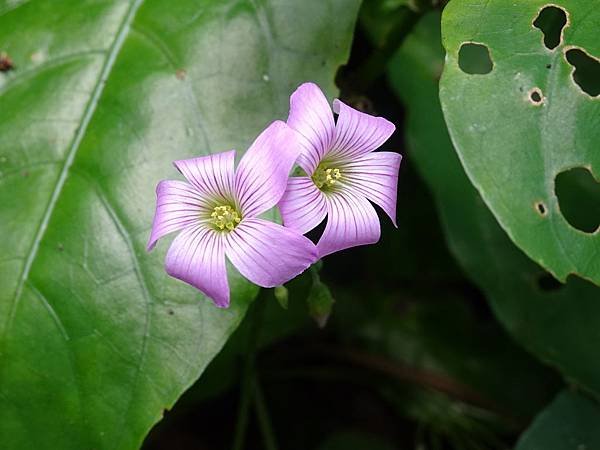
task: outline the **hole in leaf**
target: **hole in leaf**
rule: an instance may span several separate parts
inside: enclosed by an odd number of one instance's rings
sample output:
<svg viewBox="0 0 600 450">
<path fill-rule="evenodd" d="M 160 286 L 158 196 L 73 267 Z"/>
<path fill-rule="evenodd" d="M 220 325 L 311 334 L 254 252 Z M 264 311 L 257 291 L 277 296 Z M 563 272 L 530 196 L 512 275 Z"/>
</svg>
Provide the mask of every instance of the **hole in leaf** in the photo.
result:
<svg viewBox="0 0 600 450">
<path fill-rule="evenodd" d="M 536 202 L 534 206 L 537 211 L 541 216 L 545 216 L 547 214 L 547 210 L 545 205 L 544 203 L 540 201 L 541 202 Z"/>
<path fill-rule="evenodd" d="M 564 285 L 553 277 L 550 273 L 544 273 L 538 277 L 537 282 L 539 289 L 545 292 L 550 292 L 557 291 L 563 287 Z"/>
<path fill-rule="evenodd" d="M 0 52 L 0 72 L 8 72 L 14 69 L 15 68 L 12 60 L 9 56 L 9 55 L 4 52 Z"/>
<path fill-rule="evenodd" d="M 533 23 L 535 27 L 541 30 L 544 35 L 544 45 L 551 50 L 557 47 L 561 43 L 563 29 L 567 23 L 567 16 L 564 10 L 555 6 L 547 6 L 542 9 Z"/>
<path fill-rule="evenodd" d="M 555 180 L 555 192 L 558 198 L 561 212 L 570 225 L 579 230 L 588 233 L 593 233 L 598 227 L 600 223 L 600 183 L 596 182 L 592 175 L 588 169 L 579 167 L 558 174 Z"/>
<path fill-rule="evenodd" d="M 460 69 L 467 74 L 477 74 L 481 75 L 490 73 L 493 67 L 493 63 L 491 59 L 488 47 L 484 45 L 470 42 L 471 43 L 463 43 L 459 49 L 458 62 Z"/>
<path fill-rule="evenodd" d="M 543 102 L 543 98 L 541 90 L 538 88 L 534 88 L 530 93 L 530 99 L 534 104 L 538 105 L 542 103 Z"/>
<path fill-rule="evenodd" d="M 586 93 L 594 97 L 600 95 L 600 61 L 590 56 L 582 50 L 574 48 L 567 51 L 565 55 L 568 62 L 574 67 L 573 78 L 576 84 Z"/>
</svg>

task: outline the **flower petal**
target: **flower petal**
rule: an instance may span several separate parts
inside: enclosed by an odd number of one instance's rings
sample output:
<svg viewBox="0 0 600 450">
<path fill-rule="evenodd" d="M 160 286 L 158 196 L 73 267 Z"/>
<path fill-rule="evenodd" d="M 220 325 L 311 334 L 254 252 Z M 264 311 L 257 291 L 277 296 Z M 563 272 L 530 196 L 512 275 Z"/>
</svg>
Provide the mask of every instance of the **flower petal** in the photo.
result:
<svg viewBox="0 0 600 450">
<path fill-rule="evenodd" d="M 348 191 L 342 190 L 326 197 L 328 210 L 327 223 L 324 231 L 317 245 L 320 257 L 348 248 L 361 245 L 376 243 L 380 237 L 380 226 L 378 217 L 373 207 L 366 198 Z"/>
<path fill-rule="evenodd" d="M 398 173 L 402 157 L 400 154 L 391 152 L 372 152 L 353 159 L 352 162 L 340 166 L 344 179 L 344 184 L 354 191 L 380 206 L 392 220 L 395 227 L 396 225 L 396 211 L 397 195 Z"/>
<path fill-rule="evenodd" d="M 205 196 L 216 197 L 226 200 L 231 200 L 233 191 L 234 181 L 234 169 L 235 151 L 231 150 L 202 157 L 180 160 L 174 162 L 175 167 L 183 174 L 185 178 Z"/>
<path fill-rule="evenodd" d="M 332 151 L 328 153 L 328 156 L 350 159 L 372 151 L 379 147 L 392 135 L 395 130 L 394 124 L 381 117 L 376 117 L 356 110 L 336 99 L 333 104 L 334 111 L 339 114 L 335 129 L 335 137 L 332 146 Z"/>
<path fill-rule="evenodd" d="M 330 148 L 333 140 L 335 127 L 333 113 L 325 96 L 317 85 L 313 83 L 304 83 L 290 96 L 290 111 L 287 121 L 288 125 L 300 134 L 300 141 L 303 151 L 297 162 L 308 174 L 312 174 L 325 154 Z"/>
<path fill-rule="evenodd" d="M 311 178 L 307 177 L 289 177 L 287 188 L 284 195 L 278 205 L 283 219 L 284 226 L 294 229 L 303 234 L 311 230 L 321 223 L 325 218 L 327 210 L 324 194 L 317 188 Z"/>
<path fill-rule="evenodd" d="M 303 272 L 316 260 L 317 252 L 315 245 L 308 239 L 297 232 L 274 223 L 256 218 L 250 218 L 242 221 L 235 229 L 226 235 L 226 256 L 245 278 L 262 287 L 272 287 L 283 284 Z"/>
<path fill-rule="evenodd" d="M 240 161 L 235 176 L 235 190 L 240 206 L 243 217 L 254 217 L 271 208 L 278 202 L 285 191 L 289 174 L 298 156 L 302 150 L 298 142 L 297 134 L 283 121 L 275 121 L 259 135 Z"/>
<path fill-rule="evenodd" d="M 175 238 L 167 254 L 165 266 L 168 274 L 195 287 L 212 299 L 216 306 L 223 308 L 229 306 L 230 295 L 225 263 L 225 253 L 223 239 L 223 234 L 209 228 L 202 223 L 185 229 Z"/>
<path fill-rule="evenodd" d="M 147 247 L 148 251 L 152 250 L 159 239 L 170 233 L 181 229 L 198 221 L 200 213 L 207 208 L 206 201 L 198 191 L 191 185 L 185 182 L 181 181 L 164 180 L 159 183 L 156 190 L 157 200 L 156 209 L 152 227 L 151 234 Z"/>
</svg>

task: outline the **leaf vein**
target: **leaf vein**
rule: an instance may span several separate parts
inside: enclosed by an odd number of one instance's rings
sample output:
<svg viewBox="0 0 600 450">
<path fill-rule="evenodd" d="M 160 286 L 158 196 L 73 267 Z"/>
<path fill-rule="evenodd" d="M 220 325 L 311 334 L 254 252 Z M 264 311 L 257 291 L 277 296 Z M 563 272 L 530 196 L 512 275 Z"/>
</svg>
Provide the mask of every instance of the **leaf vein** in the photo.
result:
<svg viewBox="0 0 600 450">
<path fill-rule="evenodd" d="M 0 333 L 2 337 L 0 343 L 5 341 L 8 332 L 12 325 L 24 286 L 38 251 L 40 244 L 65 183 L 78 149 L 96 109 L 100 97 L 104 89 L 105 82 L 109 75 L 125 39 L 131 23 L 137 11 L 143 0 L 133 0 L 125 17 L 107 54 L 106 59 L 91 97 L 85 109 L 80 126 L 69 148 L 56 185 L 43 215 L 19 277 L 14 295 L 11 300 L 4 326 Z"/>
<path fill-rule="evenodd" d="M 105 195 L 99 184 L 86 177 L 96 189 L 99 198 L 125 242 L 130 253 L 133 267 L 144 297 L 146 314 L 145 317 L 144 329 L 139 359 L 137 366 L 130 397 L 125 411 L 123 414 L 123 422 L 119 428 L 124 427 L 129 413 L 131 409 L 135 395 L 135 387 L 138 383 L 147 352 L 151 323 L 151 312 L 152 298 L 145 278 L 138 261 L 133 242 L 127 230 L 123 224 L 117 212 L 112 206 Z M 119 447 L 125 435 L 122 435 L 115 448 Z"/>
</svg>

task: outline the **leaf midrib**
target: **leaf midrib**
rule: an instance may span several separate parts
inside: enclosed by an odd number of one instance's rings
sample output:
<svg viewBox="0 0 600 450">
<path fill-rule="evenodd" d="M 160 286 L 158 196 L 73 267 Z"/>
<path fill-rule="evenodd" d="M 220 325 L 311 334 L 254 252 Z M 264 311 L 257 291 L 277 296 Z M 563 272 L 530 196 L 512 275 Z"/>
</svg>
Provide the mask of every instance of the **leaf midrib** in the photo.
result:
<svg viewBox="0 0 600 450">
<path fill-rule="evenodd" d="M 115 38 L 107 51 L 107 55 L 90 98 L 86 106 L 79 126 L 68 150 L 55 187 L 45 210 L 21 271 L 4 326 L 0 342 L 4 342 L 15 316 L 18 304 L 40 245 L 61 193 L 78 150 L 93 116 L 109 76 L 128 33 L 137 11 L 144 0 L 132 0 L 126 14 L 116 33 Z"/>
</svg>

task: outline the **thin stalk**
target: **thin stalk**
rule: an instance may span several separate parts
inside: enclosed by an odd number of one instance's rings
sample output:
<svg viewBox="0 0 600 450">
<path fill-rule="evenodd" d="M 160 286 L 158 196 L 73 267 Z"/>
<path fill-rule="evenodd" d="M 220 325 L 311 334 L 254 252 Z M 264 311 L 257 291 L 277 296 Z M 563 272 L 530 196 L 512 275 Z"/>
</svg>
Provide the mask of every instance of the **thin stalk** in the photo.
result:
<svg viewBox="0 0 600 450">
<path fill-rule="evenodd" d="M 240 399 L 237 417 L 236 427 L 234 437 L 233 450 L 242 450 L 244 447 L 245 438 L 249 420 L 249 415 L 252 393 L 252 379 L 250 375 L 251 371 L 248 367 L 250 358 L 247 358 L 243 374 Z"/>
<path fill-rule="evenodd" d="M 277 446 L 275 434 L 272 425 L 261 386 L 257 379 L 255 380 L 254 391 L 254 404 L 261 433 L 263 437 L 265 448 L 267 450 L 277 450 L 278 446 Z"/>
<path fill-rule="evenodd" d="M 263 295 L 259 295 L 253 304 L 246 320 L 250 320 L 250 327 L 247 345 L 246 357 L 242 374 L 240 398 L 238 410 L 236 427 L 234 433 L 233 450 L 243 450 L 248 426 L 250 409 L 256 384 L 255 379 L 255 360 L 257 344 L 265 308 L 266 300 Z"/>
</svg>

